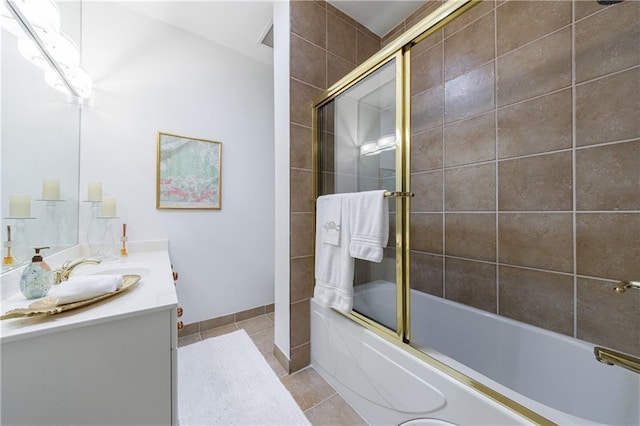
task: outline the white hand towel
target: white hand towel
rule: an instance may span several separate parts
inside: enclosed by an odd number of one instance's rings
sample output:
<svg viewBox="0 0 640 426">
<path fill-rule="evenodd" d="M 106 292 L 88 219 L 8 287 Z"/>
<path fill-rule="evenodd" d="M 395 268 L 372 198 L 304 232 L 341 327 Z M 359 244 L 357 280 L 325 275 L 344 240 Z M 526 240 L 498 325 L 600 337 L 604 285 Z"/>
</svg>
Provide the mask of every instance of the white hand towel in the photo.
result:
<svg viewBox="0 0 640 426">
<path fill-rule="evenodd" d="M 375 262 L 381 262 L 383 258 L 383 249 L 387 245 L 389 233 L 389 213 L 388 200 L 384 196 L 385 190 L 375 190 L 350 194 L 350 209 L 349 220 L 351 232 L 350 239 L 350 255 L 355 258 Z"/>
<path fill-rule="evenodd" d="M 74 276 L 58 285 L 54 286 L 48 296 L 54 296 L 58 298 L 58 305 L 66 304 L 89 299 L 109 293 L 121 288 L 123 284 L 123 280 L 122 275 L 89 275 L 85 276 Z"/>
<path fill-rule="evenodd" d="M 331 194 L 333 195 L 322 196 L 317 199 L 316 204 L 318 210 L 323 209 L 321 227 L 317 227 L 317 232 L 321 233 L 323 243 L 338 246 L 340 238 L 342 195 L 340 194 Z"/>
<path fill-rule="evenodd" d="M 329 196 L 320 196 L 317 202 L 315 256 L 315 272 L 316 284 L 314 288 L 314 299 L 323 304 L 346 314 L 351 312 L 353 305 L 353 291 L 354 261 L 349 252 L 349 225 L 348 221 L 349 207 L 349 196 L 342 194 L 336 194 Z M 341 203 L 341 215 L 340 219 L 341 227 L 338 245 L 327 244 L 323 243 L 323 224 L 327 223 L 328 215 L 326 208 L 325 197 L 339 199 Z"/>
</svg>

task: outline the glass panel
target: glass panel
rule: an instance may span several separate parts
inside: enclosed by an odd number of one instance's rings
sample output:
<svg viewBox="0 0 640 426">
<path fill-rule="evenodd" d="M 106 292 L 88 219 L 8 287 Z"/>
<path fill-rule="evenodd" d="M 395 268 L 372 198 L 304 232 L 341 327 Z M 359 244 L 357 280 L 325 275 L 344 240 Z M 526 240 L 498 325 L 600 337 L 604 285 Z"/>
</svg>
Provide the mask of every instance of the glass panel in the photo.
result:
<svg viewBox="0 0 640 426">
<path fill-rule="evenodd" d="M 319 159 L 319 195 L 386 189 L 394 192 L 396 184 L 396 61 L 393 59 L 319 109 L 318 115 Z M 391 329 L 396 331 L 396 300 L 395 199 L 390 198 L 390 238 L 381 263 L 356 260 L 354 284 L 355 288 L 354 311 L 359 313 Z M 373 283 L 384 284 L 386 297 L 371 299 L 367 290 Z"/>
<path fill-rule="evenodd" d="M 586 420 L 573 423 L 638 424 L 637 377 L 617 367 L 602 369 L 593 356 L 592 343 L 640 357 L 640 293 L 625 292 L 622 298 L 614 289 L 618 281 L 639 277 L 640 207 L 638 171 L 640 155 L 640 80 L 638 30 L 639 2 L 623 2 L 606 6 L 591 2 L 550 2 L 484 2 L 411 48 L 411 189 L 416 195 L 411 201 L 411 344 L 450 363 L 451 358 L 480 380 L 492 380 L 546 406 Z M 592 390 L 606 388 L 601 397 L 591 398 Z M 627 382 L 636 394 L 629 398 Z"/>
</svg>

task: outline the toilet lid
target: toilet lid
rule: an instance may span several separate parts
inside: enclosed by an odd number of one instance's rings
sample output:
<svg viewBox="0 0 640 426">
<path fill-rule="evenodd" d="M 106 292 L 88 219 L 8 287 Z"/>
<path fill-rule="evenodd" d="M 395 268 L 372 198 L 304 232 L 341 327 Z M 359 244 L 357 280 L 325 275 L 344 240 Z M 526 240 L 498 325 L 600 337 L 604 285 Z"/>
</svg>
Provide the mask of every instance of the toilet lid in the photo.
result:
<svg viewBox="0 0 640 426">
<path fill-rule="evenodd" d="M 455 425 L 455 424 L 443 420 L 426 418 L 420 418 L 416 419 L 413 419 L 406 422 L 400 424 L 399 426 L 438 426 Z"/>
</svg>

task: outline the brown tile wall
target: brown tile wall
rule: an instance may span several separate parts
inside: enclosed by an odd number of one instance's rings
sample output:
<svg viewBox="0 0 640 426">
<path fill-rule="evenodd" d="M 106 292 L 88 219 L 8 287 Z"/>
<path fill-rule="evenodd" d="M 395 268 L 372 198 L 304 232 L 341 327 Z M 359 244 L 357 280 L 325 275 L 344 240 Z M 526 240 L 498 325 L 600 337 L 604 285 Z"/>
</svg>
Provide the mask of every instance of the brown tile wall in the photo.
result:
<svg viewBox="0 0 640 426">
<path fill-rule="evenodd" d="M 312 103 L 322 92 L 380 49 L 380 38 L 354 20 L 324 1 L 290 1 L 291 21 L 290 48 L 290 120 L 291 210 L 290 313 L 290 326 L 291 358 L 288 369 L 292 372 L 309 365 L 310 359 L 310 325 L 309 302 L 313 294 L 314 274 L 313 241 L 313 207 L 312 122 L 311 111 Z"/>
<path fill-rule="evenodd" d="M 612 289 L 618 280 L 640 279 L 640 24 L 640 2 L 631 1 L 604 7 L 593 1 L 484 1 L 412 49 L 412 183 L 411 264 L 412 288 L 565 334 L 640 356 L 640 332 L 630 324 L 640 323 L 640 292 L 615 293 Z M 440 2 L 427 2 L 424 7 L 383 38 L 382 45 L 387 44 Z"/>
</svg>

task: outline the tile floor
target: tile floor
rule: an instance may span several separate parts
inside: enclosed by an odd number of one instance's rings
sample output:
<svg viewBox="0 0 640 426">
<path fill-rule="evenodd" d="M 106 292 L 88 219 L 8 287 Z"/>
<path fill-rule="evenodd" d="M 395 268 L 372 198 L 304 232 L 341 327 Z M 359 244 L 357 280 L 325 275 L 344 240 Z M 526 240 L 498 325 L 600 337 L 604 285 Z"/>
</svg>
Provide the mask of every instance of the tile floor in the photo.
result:
<svg viewBox="0 0 640 426">
<path fill-rule="evenodd" d="M 228 325 L 185 336 L 179 338 L 178 343 L 179 347 L 191 344 L 201 340 L 222 335 L 241 329 L 246 331 L 277 376 L 292 395 L 312 425 L 328 425 L 335 426 L 368 425 L 351 407 L 311 366 L 292 374 L 288 375 L 272 353 L 274 336 L 274 314 L 270 313 Z"/>
</svg>

